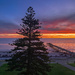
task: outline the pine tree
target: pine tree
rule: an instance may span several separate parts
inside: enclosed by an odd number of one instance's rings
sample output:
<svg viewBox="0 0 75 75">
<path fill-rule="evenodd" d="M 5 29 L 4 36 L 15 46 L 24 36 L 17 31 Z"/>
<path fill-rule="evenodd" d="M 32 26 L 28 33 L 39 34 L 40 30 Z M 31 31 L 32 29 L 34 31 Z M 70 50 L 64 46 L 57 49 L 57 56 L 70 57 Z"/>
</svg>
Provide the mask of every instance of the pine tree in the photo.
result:
<svg viewBox="0 0 75 75">
<path fill-rule="evenodd" d="M 50 65 L 47 63 L 50 61 L 48 55 L 47 48 L 46 50 L 44 43 L 40 40 L 39 36 L 40 38 L 41 35 L 38 29 L 42 26 L 39 25 L 39 20 L 34 18 L 35 12 L 32 7 L 29 7 L 27 10 L 26 16 L 22 19 L 21 29 L 19 29 L 19 31 L 17 33 L 24 36 L 24 38 L 21 38 L 14 41 L 14 42 L 10 45 L 15 46 L 13 50 L 11 51 L 14 52 L 14 53 L 11 59 L 7 60 L 8 62 L 9 71 L 10 70 L 18 70 L 22 72 L 19 74 L 24 75 L 41 75 L 39 74 L 44 75 L 49 75 L 46 73 L 50 71 Z"/>
</svg>

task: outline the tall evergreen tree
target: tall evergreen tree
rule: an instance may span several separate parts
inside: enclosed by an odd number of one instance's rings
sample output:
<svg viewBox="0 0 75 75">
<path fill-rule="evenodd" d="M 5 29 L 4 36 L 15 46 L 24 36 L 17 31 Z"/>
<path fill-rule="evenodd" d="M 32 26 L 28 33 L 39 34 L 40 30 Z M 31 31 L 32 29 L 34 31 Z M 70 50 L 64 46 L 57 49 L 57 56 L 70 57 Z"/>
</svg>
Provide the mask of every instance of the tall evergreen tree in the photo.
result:
<svg viewBox="0 0 75 75">
<path fill-rule="evenodd" d="M 26 16 L 22 19 L 22 23 L 24 24 L 21 25 L 21 29 L 19 29 L 18 34 L 20 34 L 24 36 L 24 38 L 21 38 L 14 41 L 13 44 L 10 44 L 16 47 L 11 51 L 14 52 L 15 52 L 12 57 L 12 58 L 8 60 L 7 59 L 8 63 L 9 70 L 15 70 L 13 69 L 21 71 L 23 71 L 19 74 L 24 75 L 41 75 L 39 74 L 44 75 L 49 75 L 46 73 L 50 71 L 50 65 L 47 63 L 50 61 L 48 55 L 47 49 L 46 49 L 44 44 L 40 39 L 39 37 L 41 36 L 39 30 L 38 32 L 39 27 L 40 29 L 39 20 L 34 18 L 35 13 L 32 7 L 29 7 L 27 10 Z"/>
</svg>

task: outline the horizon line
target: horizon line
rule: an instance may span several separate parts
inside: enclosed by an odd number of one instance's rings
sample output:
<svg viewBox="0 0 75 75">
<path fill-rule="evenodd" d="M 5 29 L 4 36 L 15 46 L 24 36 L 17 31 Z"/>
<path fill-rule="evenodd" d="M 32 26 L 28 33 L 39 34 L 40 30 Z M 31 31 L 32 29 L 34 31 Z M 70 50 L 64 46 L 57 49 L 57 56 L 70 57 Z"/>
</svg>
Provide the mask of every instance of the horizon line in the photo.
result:
<svg viewBox="0 0 75 75">
<path fill-rule="evenodd" d="M 68 34 L 64 33 L 54 33 L 48 34 L 50 33 L 45 33 L 43 34 L 42 34 L 40 38 L 75 38 L 75 33 L 66 33 Z M 23 38 L 25 36 L 18 34 L 0 34 L 0 38 Z"/>
</svg>

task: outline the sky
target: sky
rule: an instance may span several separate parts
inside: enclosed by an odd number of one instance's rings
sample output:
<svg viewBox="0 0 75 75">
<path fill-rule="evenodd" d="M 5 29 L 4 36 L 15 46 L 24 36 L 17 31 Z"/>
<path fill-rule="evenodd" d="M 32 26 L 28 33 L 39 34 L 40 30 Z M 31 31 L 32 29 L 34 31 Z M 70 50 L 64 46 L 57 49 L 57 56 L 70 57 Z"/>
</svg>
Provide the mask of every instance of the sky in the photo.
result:
<svg viewBox="0 0 75 75">
<path fill-rule="evenodd" d="M 39 19 L 42 24 L 41 27 L 40 31 L 43 35 L 44 33 L 43 37 L 46 37 L 47 34 L 47 37 L 61 37 L 66 38 L 66 37 L 71 38 L 75 38 L 75 0 L 0 0 L 0 38 L 11 38 L 22 37 L 16 34 L 16 33 L 19 28 L 20 28 L 20 24 L 22 23 L 21 19 L 27 14 L 25 14 L 26 12 L 28 7 L 31 6 L 32 6 L 35 11 L 36 15 L 35 13 L 35 18 Z M 56 33 L 56 36 L 55 35 Z"/>
</svg>

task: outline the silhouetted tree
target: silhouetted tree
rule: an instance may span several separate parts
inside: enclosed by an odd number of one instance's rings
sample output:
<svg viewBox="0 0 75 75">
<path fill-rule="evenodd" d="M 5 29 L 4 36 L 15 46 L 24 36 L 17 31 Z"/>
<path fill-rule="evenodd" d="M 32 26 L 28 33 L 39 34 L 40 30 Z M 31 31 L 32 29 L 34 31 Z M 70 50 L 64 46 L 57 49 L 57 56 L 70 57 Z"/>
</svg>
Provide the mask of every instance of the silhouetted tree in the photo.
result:
<svg viewBox="0 0 75 75">
<path fill-rule="evenodd" d="M 42 41 L 41 42 L 39 36 L 41 36 L 39 30 L 38 32 L 39 27 L 40 29 L 39 20 L 34 18 L 35 13 L 32 7 L 29 7 L 27 10 L 26 16 L 22 19 L 23 24 L 21 26 L 21 30 L 20 28 L 18 34 L 20 34 L 24 36 L 24 38 L 21 38 L 14 41 L 13 44 L 10 44 L 16 47 L 11 51 L 15 52 L 12 57 L 12 58 L 8 60 L 7 59 L 8 63 L 9 70 L 15 70 L 13 69 L 18 70 L 23 72 L 19 73 L 22 75 L 41 75 L 39 74 L 43 75 L 47 75 L 47 72 L 51 71 L 50 70 L 50 65 L 48 64 L 49 60 L 47 49 L 46 50 L 45 46 Z"/>
</svg>

